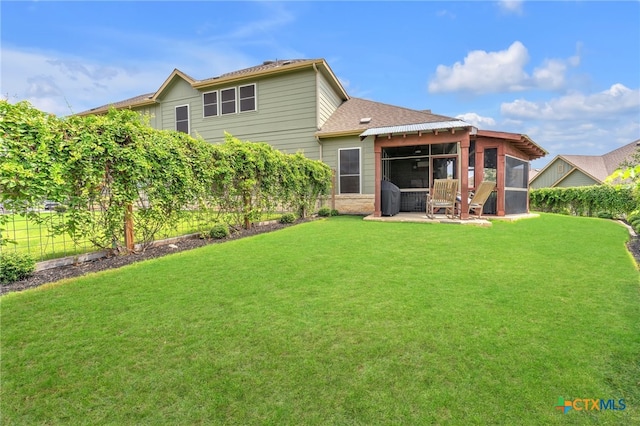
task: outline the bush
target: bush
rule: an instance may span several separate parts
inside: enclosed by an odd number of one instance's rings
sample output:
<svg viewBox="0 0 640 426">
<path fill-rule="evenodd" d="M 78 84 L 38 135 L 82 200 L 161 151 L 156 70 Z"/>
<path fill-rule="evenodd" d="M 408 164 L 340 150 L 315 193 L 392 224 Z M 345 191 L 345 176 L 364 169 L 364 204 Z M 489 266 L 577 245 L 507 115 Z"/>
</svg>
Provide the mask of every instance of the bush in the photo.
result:
<svg viewBox="0 0 640 426">
<path fill-rule="evenodd" d="M 323 207 L 318 210 L 318 216 L 325 217 L 331 216 L 332 214 L 332 212 L 330 208 L 326 207 Z"/>
<path fill-rule="evenodd" d="M 295 222 L 296 218 L 296 215 L 292 213 L 286 213 L 282 215 L 280 219 L 280 223 L 285 224 L 287 224 Z"/>
<path fill-rule="evenodd" d="M 6 284 L 20 280 L 29 276 L 35 269 L 36 262 L 31 255 L 27 254 L 11 252 L 9 253 L 0 253 L 0 284 Z"/>
<path fill-rule="evenodd" d="M 331 216 L 338 216 L 339 214 L 338 210 L 333 209 L 332 211 L 331 209 Z"/>
<path fill-rule="evenodd" d="M 227 224 L 215 224 L 209 232 L 209 235 L 211 238 L 218 239 L 226 238 L 229 234 L 229 228 Z"/>
<path fill-rule="evenodd" d="M 61 213 L 61 214 L 66 212 L 67 211 L 67 207 L 61 204 L 57 204 L 59 205 L 54 206 L 53 210 L 57 213 Z"/>
<path fill-rule="evenodd" d="M 597 215 L 598 218 L 607 219 L 613 219 L 613 215 L 611 213 L 607 212 L 599 212 Z"/>
</svg>

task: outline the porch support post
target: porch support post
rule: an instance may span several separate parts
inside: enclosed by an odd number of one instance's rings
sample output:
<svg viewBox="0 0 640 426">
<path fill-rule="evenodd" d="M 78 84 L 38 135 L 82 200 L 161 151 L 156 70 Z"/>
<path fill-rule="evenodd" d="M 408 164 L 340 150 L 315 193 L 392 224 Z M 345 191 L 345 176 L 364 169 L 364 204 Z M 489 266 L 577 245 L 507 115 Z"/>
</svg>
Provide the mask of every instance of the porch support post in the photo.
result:
<svg viewBox="0 0 640 426">
<path fill-rule="evenodd" d="M 497 187 L 497 195 L 496 212 L 497 216 L 505 216 L 505 199 L 506 195 L 505 190 L 505 178 L 506 158 L 504 144 L 499 144 L 497 154 L 497 171 L 496 175 Z"/>
<path fill-rule="evenodd" d="M 470 136 L 468 131 L 464 133 L 464 134 L 460 142 L 461 153 L 460 157 L 461 165 L 461 172 L 460 181 L 461 185 L 460 192 L 461 196 L 460 219 L 464 220 L 469 218 L 468 207 L 468 191 L 469 159 Z"/>
<path fill-rule="evenodd" d="M 374 176 L 375 181 L 374 188 L 374 217 L 381 217 L 381 181 L 382 175 L 381 152 L 381 148 L 376 139 L 374 142 L 374 167 L 375 171 Z"/>
</svg>

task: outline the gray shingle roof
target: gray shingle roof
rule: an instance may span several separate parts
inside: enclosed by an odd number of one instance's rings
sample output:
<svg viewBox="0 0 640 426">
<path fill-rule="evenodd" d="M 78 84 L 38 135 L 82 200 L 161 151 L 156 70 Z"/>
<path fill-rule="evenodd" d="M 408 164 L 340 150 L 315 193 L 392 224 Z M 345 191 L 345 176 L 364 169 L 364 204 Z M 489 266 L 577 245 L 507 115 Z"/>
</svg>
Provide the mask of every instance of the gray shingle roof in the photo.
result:
<svg viewBox="0 0 640 426">
<path fill-rule="evenodd" d="M 602 182 L 617 169 L 619 168 L 624 161 L 630 160 L 633 155 L 640 146 L 640 139 L 609 152 L 599 156 L 589 155 L 559 155 L 552 160 L 543 170 L 550 166 L 558 158 L 562 159 L 599 181 Z"/>
<path fill-rule="evenodd" d="M 196 81 L 196 83 L 203 83 L 231 77 L 237 77 L 245 75 L 249 75 L 287 66 L 291 64 L 296 64 L 306 62 L 312 62 L 323 61 L 320 59 L 281 59 L 283 60 L 266 61 L 260 65 L 234 71 L 214 77 Z"/>
<path fill-rule="evenodd" d="M 459 121 L 458 119 L 423 111 L 414 110 L 358 98 L 352 98 L 342 103 L 317 133 L 319 137 L 351 132 L 359 134 L 368 129 L 393 126 L 452 121 Z M 371 120 L 367 122 L 360 122 L 364 118 L 370 118 Z"/>
</svg>

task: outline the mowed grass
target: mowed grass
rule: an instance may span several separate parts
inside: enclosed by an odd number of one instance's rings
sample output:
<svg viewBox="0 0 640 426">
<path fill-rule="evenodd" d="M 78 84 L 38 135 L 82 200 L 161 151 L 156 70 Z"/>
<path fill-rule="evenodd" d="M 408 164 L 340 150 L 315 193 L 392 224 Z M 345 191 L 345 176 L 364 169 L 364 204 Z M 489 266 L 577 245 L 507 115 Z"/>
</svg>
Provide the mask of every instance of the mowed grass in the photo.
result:
<svg viewBox="0 0 640 426">
<path fill-rule="evenodd" d="M 640 420 L 640 275 L 624 244 L 629 237 L 625 228 L 611 221 L 550 215 L 511 223 L 495 222 L 491 228 L 452 225 L 368 222 L 355 217 L 338 217 L 296 225 L 279 231 L 201 248 L 1 298 L 1 373 L 0 408 L 2 424 L 271 424 L 276 425 L 377 424 L 638 424 Z M 570 411 L 565 415 L 553 408 L 559 398 L 625 399 L 624 411 Z"/>
</svg>

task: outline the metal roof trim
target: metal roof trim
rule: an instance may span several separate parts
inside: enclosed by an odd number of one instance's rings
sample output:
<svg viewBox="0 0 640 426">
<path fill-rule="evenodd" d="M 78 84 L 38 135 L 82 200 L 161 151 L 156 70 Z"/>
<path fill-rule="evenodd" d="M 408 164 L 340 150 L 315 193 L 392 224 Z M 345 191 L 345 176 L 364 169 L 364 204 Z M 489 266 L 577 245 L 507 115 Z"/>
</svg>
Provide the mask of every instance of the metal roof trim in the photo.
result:
<svg viewBox="0 0 640 426">
<path fill-rule="evenodd" d="M 360 137 L 374 136 L 384 134 L 403 133 L 449 129 L 470 127 L 473 128 L 473 125 L 460 120 L 455 121 L 449 121 L 439 122 L 423 123 L 393 126 L 375 128 L 371 128 L 366 130 L 360 134 Z"/>
</svg>

